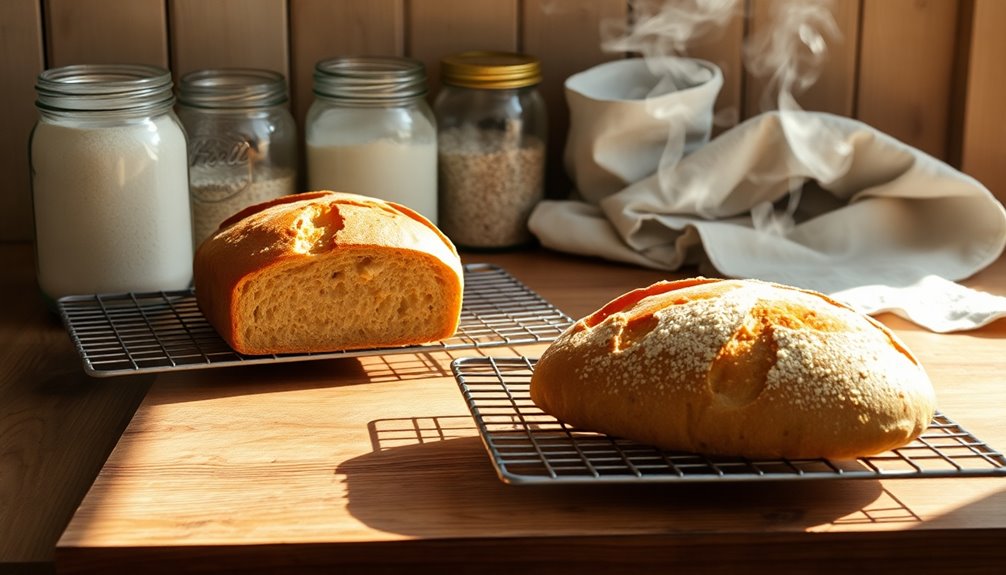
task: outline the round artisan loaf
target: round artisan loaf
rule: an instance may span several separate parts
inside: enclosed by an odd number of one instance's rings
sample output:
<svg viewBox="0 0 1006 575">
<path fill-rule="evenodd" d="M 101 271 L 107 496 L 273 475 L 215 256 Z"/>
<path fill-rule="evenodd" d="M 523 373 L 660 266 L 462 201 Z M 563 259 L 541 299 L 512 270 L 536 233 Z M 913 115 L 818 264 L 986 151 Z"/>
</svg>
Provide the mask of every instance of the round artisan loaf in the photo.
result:
<svg viewBox="0 0 1006 575">
<path fill-rule="evenodd" d="M 816 292 L 752 280 L 696 279 L 659 283 L 623 295 L 572 326 L 551 345 L 538 361 L 530 384 L 531 398 L 542 410 L 575 427 L 621 437 L 675 451 L 768 458 L 853 458 L 877 453 L 906 444 L 926 429 L 935 412 L 935 392 L 922 366 L 892 332 L 875 320 Z"/>
</svg>

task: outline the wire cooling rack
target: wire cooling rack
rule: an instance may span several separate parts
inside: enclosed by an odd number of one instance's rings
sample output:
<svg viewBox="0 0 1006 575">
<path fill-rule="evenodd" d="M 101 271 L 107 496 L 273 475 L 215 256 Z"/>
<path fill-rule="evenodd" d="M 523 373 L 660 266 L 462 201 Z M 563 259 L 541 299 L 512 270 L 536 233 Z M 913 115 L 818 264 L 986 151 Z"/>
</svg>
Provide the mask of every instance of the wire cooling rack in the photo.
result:
<svg viewBox="0 0 1006 575">
<path fill-rule="evenodd" d="M 434 343 L 415 346 L 353 350 L 325 353 L 252 356 L 237 353 L 218 335 L 199 310 L 192 290 L 169 292 L 74 296 L 59 299 L 58 306 L 63 322 L 82 359 L 85 371 L 95 377 L 216 367 L 396 353 L 409 353 L 491 347 L 551 341 L 572 323 L 571 319 L 500 267 L 477 263 L 464 266 L 465 287 L 459 328 L 453 337 Z"/>
<path fill-rule="evenodd" d="M 1006 457 L 977 438 L 946 416 L 938 413 L 923 435 L 906 446 L 879 455 L 844 461 L 821 459 L 748 459 L 666 451 L 597 433 L 575 429 L 542 412 L 530 399 L 529 384 L 536 360 L 527 358 L 501 358 L 479 357 L 453 360 L 452 369 L 477 425 L 484 444 L 501 480 L 513 484 L 750 481 L 858 478 L 894 478 L 1006 476 Z"/>
</svg>

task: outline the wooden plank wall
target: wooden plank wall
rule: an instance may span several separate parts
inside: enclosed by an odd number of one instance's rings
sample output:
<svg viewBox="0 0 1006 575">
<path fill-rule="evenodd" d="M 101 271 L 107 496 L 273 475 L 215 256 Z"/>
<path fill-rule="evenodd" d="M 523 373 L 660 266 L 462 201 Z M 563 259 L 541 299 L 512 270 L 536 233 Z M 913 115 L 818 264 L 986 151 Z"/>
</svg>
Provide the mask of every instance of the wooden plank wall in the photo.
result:
<svg viewBox="0 0 1006 575">
<path fill-rule="evenodd" d="M 5 0 L 0 3 L 0 121 L 0 166 L 5 182 L 0 191 L 0 241 L 30 240 L 32 234 L 27 142 L 35 115 L 33 81 L 41 69 L 75 63 L 140 62 L 169 66 L 176 78 L 191 70 L 231 65 L 275 69 L 290 79 L 293 112 L 301 126 L 311 99 L 312 68 L 318 60 L 339 55 L 383 54 L 413 56 L 428 65 L 433 97 L 439 84 L 438 61 L 443 55 L 466 49 L 522 50 L 542 58 L 546 79 L 541 88 L 550 109 L 551 196 L 564 194 L 567 185 L 559 164 L 567 123 L 562 81 L 571 74 L 620 55 L 601 49 L 601 28 L 615 22 L 630 22 L 641 13 L 625 0 Z M 1006 3 L 999 0 L 835 0 L 829 7 L 837 34 L 828 37 L 828 55 L 816 84 L 799 97 L 802 106 L 861 119 L 974 175 L 1001 198 L 1006 198 L 1006 110 L 999 103 L 1006 88 L 1006 42 L 1000 28 L 1006 20 Z M 696 41 L 685 53 L 718 63 L 726 78 L 718 106 L 718 132 L 762 111 L 766 81 L 745 71 L 745 48 L 761 35 L 775 31 L 780 0 L 737 0 L 737 12 L 721 29 Z M 651 0 L 642 6 L 660 5 L 659 0 Z"/>
</svg>

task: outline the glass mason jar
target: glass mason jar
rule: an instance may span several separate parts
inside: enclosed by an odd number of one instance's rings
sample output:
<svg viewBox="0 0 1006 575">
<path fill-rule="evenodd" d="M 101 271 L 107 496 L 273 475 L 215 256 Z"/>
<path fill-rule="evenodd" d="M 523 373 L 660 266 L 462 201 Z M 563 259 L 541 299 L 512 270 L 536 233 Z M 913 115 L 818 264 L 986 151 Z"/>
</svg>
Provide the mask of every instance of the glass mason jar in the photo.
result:
<svg viewBox="0 0 1006 575">
<path fill-rule="evenodd" d="M 439 191 L 440 227 L 458 246 L 477 249 L 504 249 L 528 244 L 532 238 L 527 226 L 528 217 L 535 206 L 544 196 L 547 121 L 545 105 L 537 89 L 541 79 L 540 63 L 536 58 L 519 54 L 490 52 L 464 52 L 441 60 L 442 86 L 434 104 L 438 127 Z"/>
<path fill-rule="evenodd" d="M 193 239 L 196 246 L 212 235 L 225 219 L 251 205 L 293 193 L 297 190 L 297 128 L 289 109 L 286 82 L 282 75 L 273 71 L 250 69 L 211 69 L 188 73 L 180 79 L 177 113 L 187 133 L 189 145 L 189 176 L 193 218 Z"/>
<path fill-rule="evenodd" d="M 314 77 L 315 99 L 307 114 L 305 131 L 307 155 L 307 187 L 311 190 L 332 190 L 360 194 L 403 204 L 437 223 L 437 140 L 434 116 L 425 99 L 427 92 L 426 73 L 422 63 L 407 58 L 387 57 L 346 57 L 321 61 L 316 66 Z"/>
<path fill-rule="evenodd" d="M 191 284 L 193 254 L 185 134 L 172 108 L 175 101 L 170 71 L 152 65 L 76 65 L 42 71 L 36 82 L 38 118 L 30 137 L 29 147 L 34 212 L 37 277 L 41 291 L 50 301 L 71 294 L 150 291 L 184 289 Z"/>
</svg>

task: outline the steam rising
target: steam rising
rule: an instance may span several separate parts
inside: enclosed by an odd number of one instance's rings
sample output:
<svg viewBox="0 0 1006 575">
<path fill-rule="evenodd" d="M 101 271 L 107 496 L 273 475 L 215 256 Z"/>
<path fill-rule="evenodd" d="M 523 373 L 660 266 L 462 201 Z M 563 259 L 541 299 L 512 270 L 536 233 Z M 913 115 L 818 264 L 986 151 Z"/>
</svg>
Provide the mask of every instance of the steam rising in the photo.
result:
<svg viewBox="0 0 1006 575">
<path fill-rule="evenodd" d="M 637 53 L 644 57 L 652 73 L 659 75 L 674 88 L 686 88 L 677 72 L 682 72 L 679 59 L 696 40 L 719 32 L 737 12 L 738 0 L 680 0 L 672 1 L 650 0 L 629 0 L 632 24 L 612 21 L 605 22 L 602 28 L 602 49 L 611 52 Z M 661 86 L 666 93 L 668 86 Z"/>
<path fill-rule="evenodd" d="M 707 80 L 706 71 L 683 59 L 683 55 L 696 40 L 718 33 L 737 12 L 739 0 L 630 0 L 631 23 L 612 21 L 602 22 L 602 49 L 609 52 L 620 52 L 640 55 L 653 75 L 660 79 L 646 96 L 650 98 L 697 85 Z M 668 140 L 658 165 L 658 180 L 662 189 L 670 189 L 673 170 L 684 154 L 686 135 L 682 119 L 693 112 L 689 109 L 679 106 L 667 106 L 650 100 L 650 113 L 656 118 L 668 121 Z"/>
<path fill-rule="evenodd" d="M 851 158 L 850 146 L 816 114 L 804 112 L 794 97 L 804 92 L 817 81 L 828 54 L 828 45 L 841 39 L 840 31 L 833 17 L 831 0 L 778 0 L 773 3 L 769 26 L 748 40 L 745 46 L 745 66 L 753 76 L 768 78 L 766 89 L 761 98 L 762 110 L 772 110 L 772 95 L 776 94 L 776 104 L 783 130 L 794 154 L 810 169 L 812 178 L 821 182 L 832 181 L 845 171 Z M 803 178 L 790 181 L 788 201 L 779 211 L 771 203 L 762 203 L 752 208 L 752 221 L 755 228 L 770 233 L 784 235 L 795 226 L 795 212 L 801 200 Z"/>
<path fill-rule="evenodd" d="M 762 110 L 774 109 L 771 97 L 773 91 L 778 90 L 778 110 L 800 109 L 792 96 L 802 93 L 815 83 L 826 60 L 829 44 L 840 39 L 841 35 L 831 11 L 832 0 L 776 0 L 772 5 L 770 25 L 747 40 L 744 51 L 746 69 L 754 76 L 770 78 L 769 87 L 762 95 Z"/>
<path fill-rule="evenodd" d="M 831 181 L 845 171 L 851 158 L 851 148 L 815 114 L 803 111 L 795 98 L 815 83 L 827 58 L 829 43 L 841 41 L 841 34 L 832 14 L 832 0 L 775 0 L 772 4 L 771 18 L 762 31 L 745 40 L 744 65 L 752 75 L 768 79 L 761 100 L 763 112 L 776 108 L 791 149 L 811 172 L 810 177 L 821 182 Z M 645 96 L 652 97 L 695 84 L 695 79 L 689 77 L 683 56 L 695 41 L 719 33 L 743 5 L 737 0 L 629 0 L 632 22 L 606 22 L 602 27 L 602 48 L 607 51 L 639 54 L 660 82 Z M 788 201 L 778 208 L 767 201 L 751 210 L 754 228 L 770 233 L 784 235 L 795 226 L 795 214 L 801 197 L 804 178 L 795 178 L 789 185 Z M 684 152 L 684 132 L 676 118 L 690 110 L 653 108 L 654 117 L 668 120 L 668 141 L 658 168 L 659 184 L 666 193 L 674 187 L 673 171 Z"/>
</svg>

